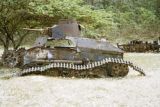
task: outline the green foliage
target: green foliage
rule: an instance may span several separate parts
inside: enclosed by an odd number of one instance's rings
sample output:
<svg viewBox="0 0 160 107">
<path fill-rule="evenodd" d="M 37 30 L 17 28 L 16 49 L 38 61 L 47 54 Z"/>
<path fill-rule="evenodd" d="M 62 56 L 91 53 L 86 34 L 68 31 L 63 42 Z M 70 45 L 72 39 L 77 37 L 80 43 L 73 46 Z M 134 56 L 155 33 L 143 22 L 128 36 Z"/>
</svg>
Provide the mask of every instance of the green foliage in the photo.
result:
<svg viewBox="0 0 160 107">
<path fill-rule="evenodd" d="M 102 38 L 100 37 L 112 39 L 111 40 L 119 38 L 126 38 L 130 39 L 143 38 L 153 38 L 153 36 L 158 37 L 160 32 L 158 29 L 159 27 L 159 22 L 160 24 L 159 18 L 157 14 L 157 0 L 138 0 L 134 1 L 130 0 L 120 0 L 116 1 L 104 0 L 97 0 L 99 1 L 91 0 L 50 0 L 44 1 L 42 0 L 37 2 L 33 2 L 32 5 L 36 7 L 35 8 L 36 12 L 39 14 L 47 15 L 53 18 L 52 22 L 48 23 L 49 27 L 50 26 L 58 22 L 59 19 L 68 18 L 72 18 L 76 19 L 82 24 L 85 26 L 85 32 L 83 32 L 86 37 L 97 38 Z M 150 32 L 147 31 L 150 30 Z"/>
<path fill-rule="evenodd" d="M 156 37 L 160 36 L 160 15 L 159 11 L 160 7 L 159 0 L 115 0 L 117 1 L 109 0 L 97 0 L 99 1 L 93 0 L 85 0 L 87 4 L 91 4 L 92 5 L 94 9 L 99 10 L 105 9 L 106 13 L 111 13 L 112 15 L 112 19 L 113 23 L 112 25 L 108 24 L 107 25 L 106 24 L 107 28 L 111 28 L 110 31 L 109 31 L 104 28 L 104 29 L 109 36 L 106 36 L 113 40 L 116 39 L 124 38 L 125 39 L 149 39 L 158 38 Z"/>
<path fill-rule="evenodd" d="M 100 37 L 106 38 L 113 41 L 116 40 L 136 39 L 139 38 L 144 39 L 157 38 L 160 34 L 160 7 L 159 0 L 1 0 L 0 5 L 0 41 L 4 44 L 8 43 L 16 49 L 24 38 L 24 31 L 21 30 L 21 28 L 26 27 L 46 27 L 51 26 L 57 23 L 59 19 L 69 18 L 70 19 L 75 19 L 85 27 L 84 34 L 85 37 L 98 38 L 102 38 Z M 9 36 L 9 39 L 5 38 Z"/>
<path fill-rule="evenodd" d="M 71 18 L 78 20 L 81 24 L 85 26 L 85 30 L 84 35 L 88 37 L 96 38 L 100 36 L 107 36 L 108 32 L 117 28 L 117 22 L 116 24 L 113 20 L 114 13 L 110 11 L 111 12 L 106 12 L 105 9 L 95 10 L 92 9 L 92 6 L 88 5 L 85 4 L 83 0 L 49 0 L 46 2 L 42 0 L 37 3 L 33 2 L 31 5 L 35 7 L 36 13 L 39 14 L 48 15 L 48 16 L 53 18 L 52 22 L 48 23 L 48 26 L 50 26 L 58 22 L 59 19 L 68 18 L 73 19 Z M 43 21 L 42 23 L 44 23 Z"/>
<path fill-rule="evenodd" d="M 23 30 L 23 28 L 28 28 L 26 27 L 32 28 L 42 23 L 38 20 L 40 20 L 39 18 L 41 17 L 46 20 L 49 20 L 44 16 L 36 13 L 35 7 L 31 4 L 35 3 L 39 3 L 35 0 L 1 0 L 0 5 L 0 45 L 3 45 L 4 49 L 7 50 L 8 50 L 9 47 L 16 50 L 24 41 L 32 40 L 32 37 L 25 40 L 26 36 L 28 35 L 28 31 Z"/>
<path fill-rule="evenodd" d="M 23 30 L 21 29 L 23 28 L 30 25 L 30 21 L 28 21 L 28 18 L 33 11 L 32 7 L 30 5 L 31 0 L 1 0 L 0 5 L 0 41 L 3 46 L 4 46 L 5 50 L 8 50 L 9 46 L 13 47 L 13 49 L 17 49 L 20 45 L 25 37 L 27 33 Z"/>
</svg>

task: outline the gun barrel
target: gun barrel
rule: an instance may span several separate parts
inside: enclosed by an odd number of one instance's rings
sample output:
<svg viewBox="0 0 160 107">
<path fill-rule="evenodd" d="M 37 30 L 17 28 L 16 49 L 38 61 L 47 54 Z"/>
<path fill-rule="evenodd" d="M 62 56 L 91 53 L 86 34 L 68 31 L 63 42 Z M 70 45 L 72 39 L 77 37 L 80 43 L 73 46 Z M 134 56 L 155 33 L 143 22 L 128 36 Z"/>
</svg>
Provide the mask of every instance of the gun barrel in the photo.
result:
<svg viewBox="0 0 160 107">
<path fill-rule="evenodd" d="M 23 28 L 23 30 L 31 31 L 35 31 L 42 32 L 46 29 L 35 29 L 27 28 Z"/>
</svg>

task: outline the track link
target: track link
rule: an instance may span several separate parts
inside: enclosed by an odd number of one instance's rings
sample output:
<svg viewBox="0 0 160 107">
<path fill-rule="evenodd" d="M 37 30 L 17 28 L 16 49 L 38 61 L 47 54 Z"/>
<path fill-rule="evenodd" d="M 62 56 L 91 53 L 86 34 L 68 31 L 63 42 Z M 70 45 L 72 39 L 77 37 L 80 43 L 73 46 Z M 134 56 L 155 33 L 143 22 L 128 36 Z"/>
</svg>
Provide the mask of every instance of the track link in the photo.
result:
<svg viewBox="0 0 160 107">
<path fill-rule="evenodd" d="M 16 76 L 21 76 L 33 73 L 41 72 L 41 73 L 45 72 L 50 69 L 60 69 L 73 70 L 74 72 L 78 71 L 79 72 L 83 71 L 92 73 L 92 70 L 93 72 L 95 68 L 100 68 L 104 65 L 110 63 L 115 63 L 124 64 L 132 68 L 133 68 L 133 70 L 137 71 L 144 76 L 145 76 L 145 73 L 142 71 L 144 70 L 138 67 L 133 65 L 134 64 L 129 61 L 124 61 L 123 59 L 117 58 L 106 58 L 100 61 L 91 62 L 87 64 L 80 65 L 69 63 L 51 63 L 47 65 L 40 66 L 27 68 L 28 69 L 24 69 L 20 72 L 12 75 L 13 77 Z M 54 72 L 54 70 L 53 70 L 49 72 Z"/>
</svg>

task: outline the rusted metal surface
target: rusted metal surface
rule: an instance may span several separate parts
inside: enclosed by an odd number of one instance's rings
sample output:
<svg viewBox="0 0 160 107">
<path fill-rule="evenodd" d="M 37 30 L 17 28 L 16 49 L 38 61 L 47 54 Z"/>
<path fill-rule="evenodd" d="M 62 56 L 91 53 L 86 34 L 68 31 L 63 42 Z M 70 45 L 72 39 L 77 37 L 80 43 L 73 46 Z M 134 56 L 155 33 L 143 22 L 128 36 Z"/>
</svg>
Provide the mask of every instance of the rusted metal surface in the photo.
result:
<svg viewBox="0 0 160 107">
<path fill-rule="evenodd" d="M 67 19 L 63 19 L 62 21 L 61 19 L 57 25 L 53 25 L 52 27 L 48 27 L 43 29 L 36 29 L 24 28 L 24 30 L 35 31 L 41 32 L 41 33 L 49 36 L 53 38 L 51 39 L 63 39 L 67 36 L 76 37 L 80 37 L 81 33 L 81 27 L 77 22 L 76 20 Z"/>
<path fill-rule="evenodd" d="M 133 64 L 129 62 L 123 60 L 123 51 L 120 49 L 114 46 L 107 41 L 104 41 L 80 37 L 80 31 L 81 29 L 78 23 L 74 20 L 61 20 L 58 25 L 56 25 L 52 27 L 48 27 L 48 28 L 44 30 L 39 30 L 47 33 L 45 34 L 51 37 L 50 42 L 61 41 L 61 39 L 66 40 L 69 42 L 67 44 L 54 46 L 55 45 L 48 45 L 46 39 L 45 40 L 41 38 L 37 40 L 34 46 L 24 52 L 23 65 L 23 71 L 17 75 L 23 75 L 41 72 L 45 71 L 49 71 L 49 76 L 52 71 L 56 71 L 52 74 L 56 76 L 60 76 L 73 77 L 71 76 L 80 77 L 104 77 L 108 76 L 117 77 L 122 77 L 127 75 L 129 71 L 128 67 L 130 66 L 131 67 L 142 74 L 144 74 L 142 69 L 138 68 L 140 67 L 133 66 Z M 27 30 L 31 30 L 33 29 L 29 29 Z"/>
<path fill-rule="evenodd" d="M 7 67 L 12 67 L 10 68 L 15 67 L 19 67 L 23 66 L 24 62 L 23 64 L 25 52 L 26 51 L 25 48 L 21 48 L 17 50 L 12 50 L 4 51 L 4 53 L 2 55 L 2 61 L 3 65 Z"/>
<path fill-rule="evenodd" d="M 123 59 L 117 58 L 106 58 L 100 61 L 91 62 L 86 64 L 81 64 L 79 65 L 71 63 L 61 63 L 63 62 L 50 63 L 46 65 L 33 66 L 33 64 L 31 67 L 24 69 L 19 73 L 14 74 L 11 76 L 21 76 L 33 74 L 40 74 L 52 76 L 56 76 L 71 77 L 81 77 L 79 78 L 86 77 L 105 77 L 109 76 L 116 77 L 123 77 L 127 75 L 129 71 L 128 67 L 130 67 L 134 69 L 134 70 L 139 72 L 141 75 L 145 76 L 145 74 L 142 69 L 138 67 L 133 65 L 134 64 L 128 61 L 124 61 Z"/>
<path fill-rule="evenodd" d="M 117 44 L 117 46 L 121 49 L 126 52 L 160 52 L 160 45 L 159 40 L 151 42 L 147 42 L 146 40 L 146 42 L 137 40 L 132 40 L 134 41 L 131 41 L 127 44 L 120 44 L 122 45 Z"/>
<path fill-rule="evenodd" d="M 77 22 L 76 20 L 72 19 L 62 19 L 58 22 L 60 23 L 58 24 L 62 32 L 66 34 L 63 35 L 67 36 L 71 36 L 75 37 L 80 36 L 81 32 L 81 30 L 80 26 Z"/>
<path fill-rule="evenodd" d="M 100 50 L 108 52 L 122 53 L 124 52 L 120 49 L 119 49 L 116 47 L 112 45 L 107 41 L 102 41 L 88 38 L 74 37 L 66 37 L 66 38 L 71 40 L 72 41 L 76 44 L 76 46 L 83 48 L 91 49 Z"/>
<path fill-rule="evenodd" d="M 37 59 L 32 62 L 43 63 L 69 63 L 82 64 L 84 62 L 81 60 L 52 60 L 54 59 L 50 60 L 41 59 Z"/>
</svg>

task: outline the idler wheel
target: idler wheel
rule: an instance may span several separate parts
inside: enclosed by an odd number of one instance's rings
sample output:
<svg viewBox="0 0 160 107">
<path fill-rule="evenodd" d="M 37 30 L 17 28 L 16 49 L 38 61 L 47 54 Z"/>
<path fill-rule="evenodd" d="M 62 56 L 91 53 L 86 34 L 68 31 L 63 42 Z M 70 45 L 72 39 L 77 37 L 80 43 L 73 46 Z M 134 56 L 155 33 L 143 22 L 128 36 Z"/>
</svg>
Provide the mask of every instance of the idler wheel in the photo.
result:
<svg viewBox="0 0 160 107">
<path fill-rule="evenodd" d="M 109 63 L 107 66 L 108 75 L 112 77 L 123 77 L 127 75 L 129 71 L 128 65 L 124 64 L 116 63 Z"/>
</svg>

